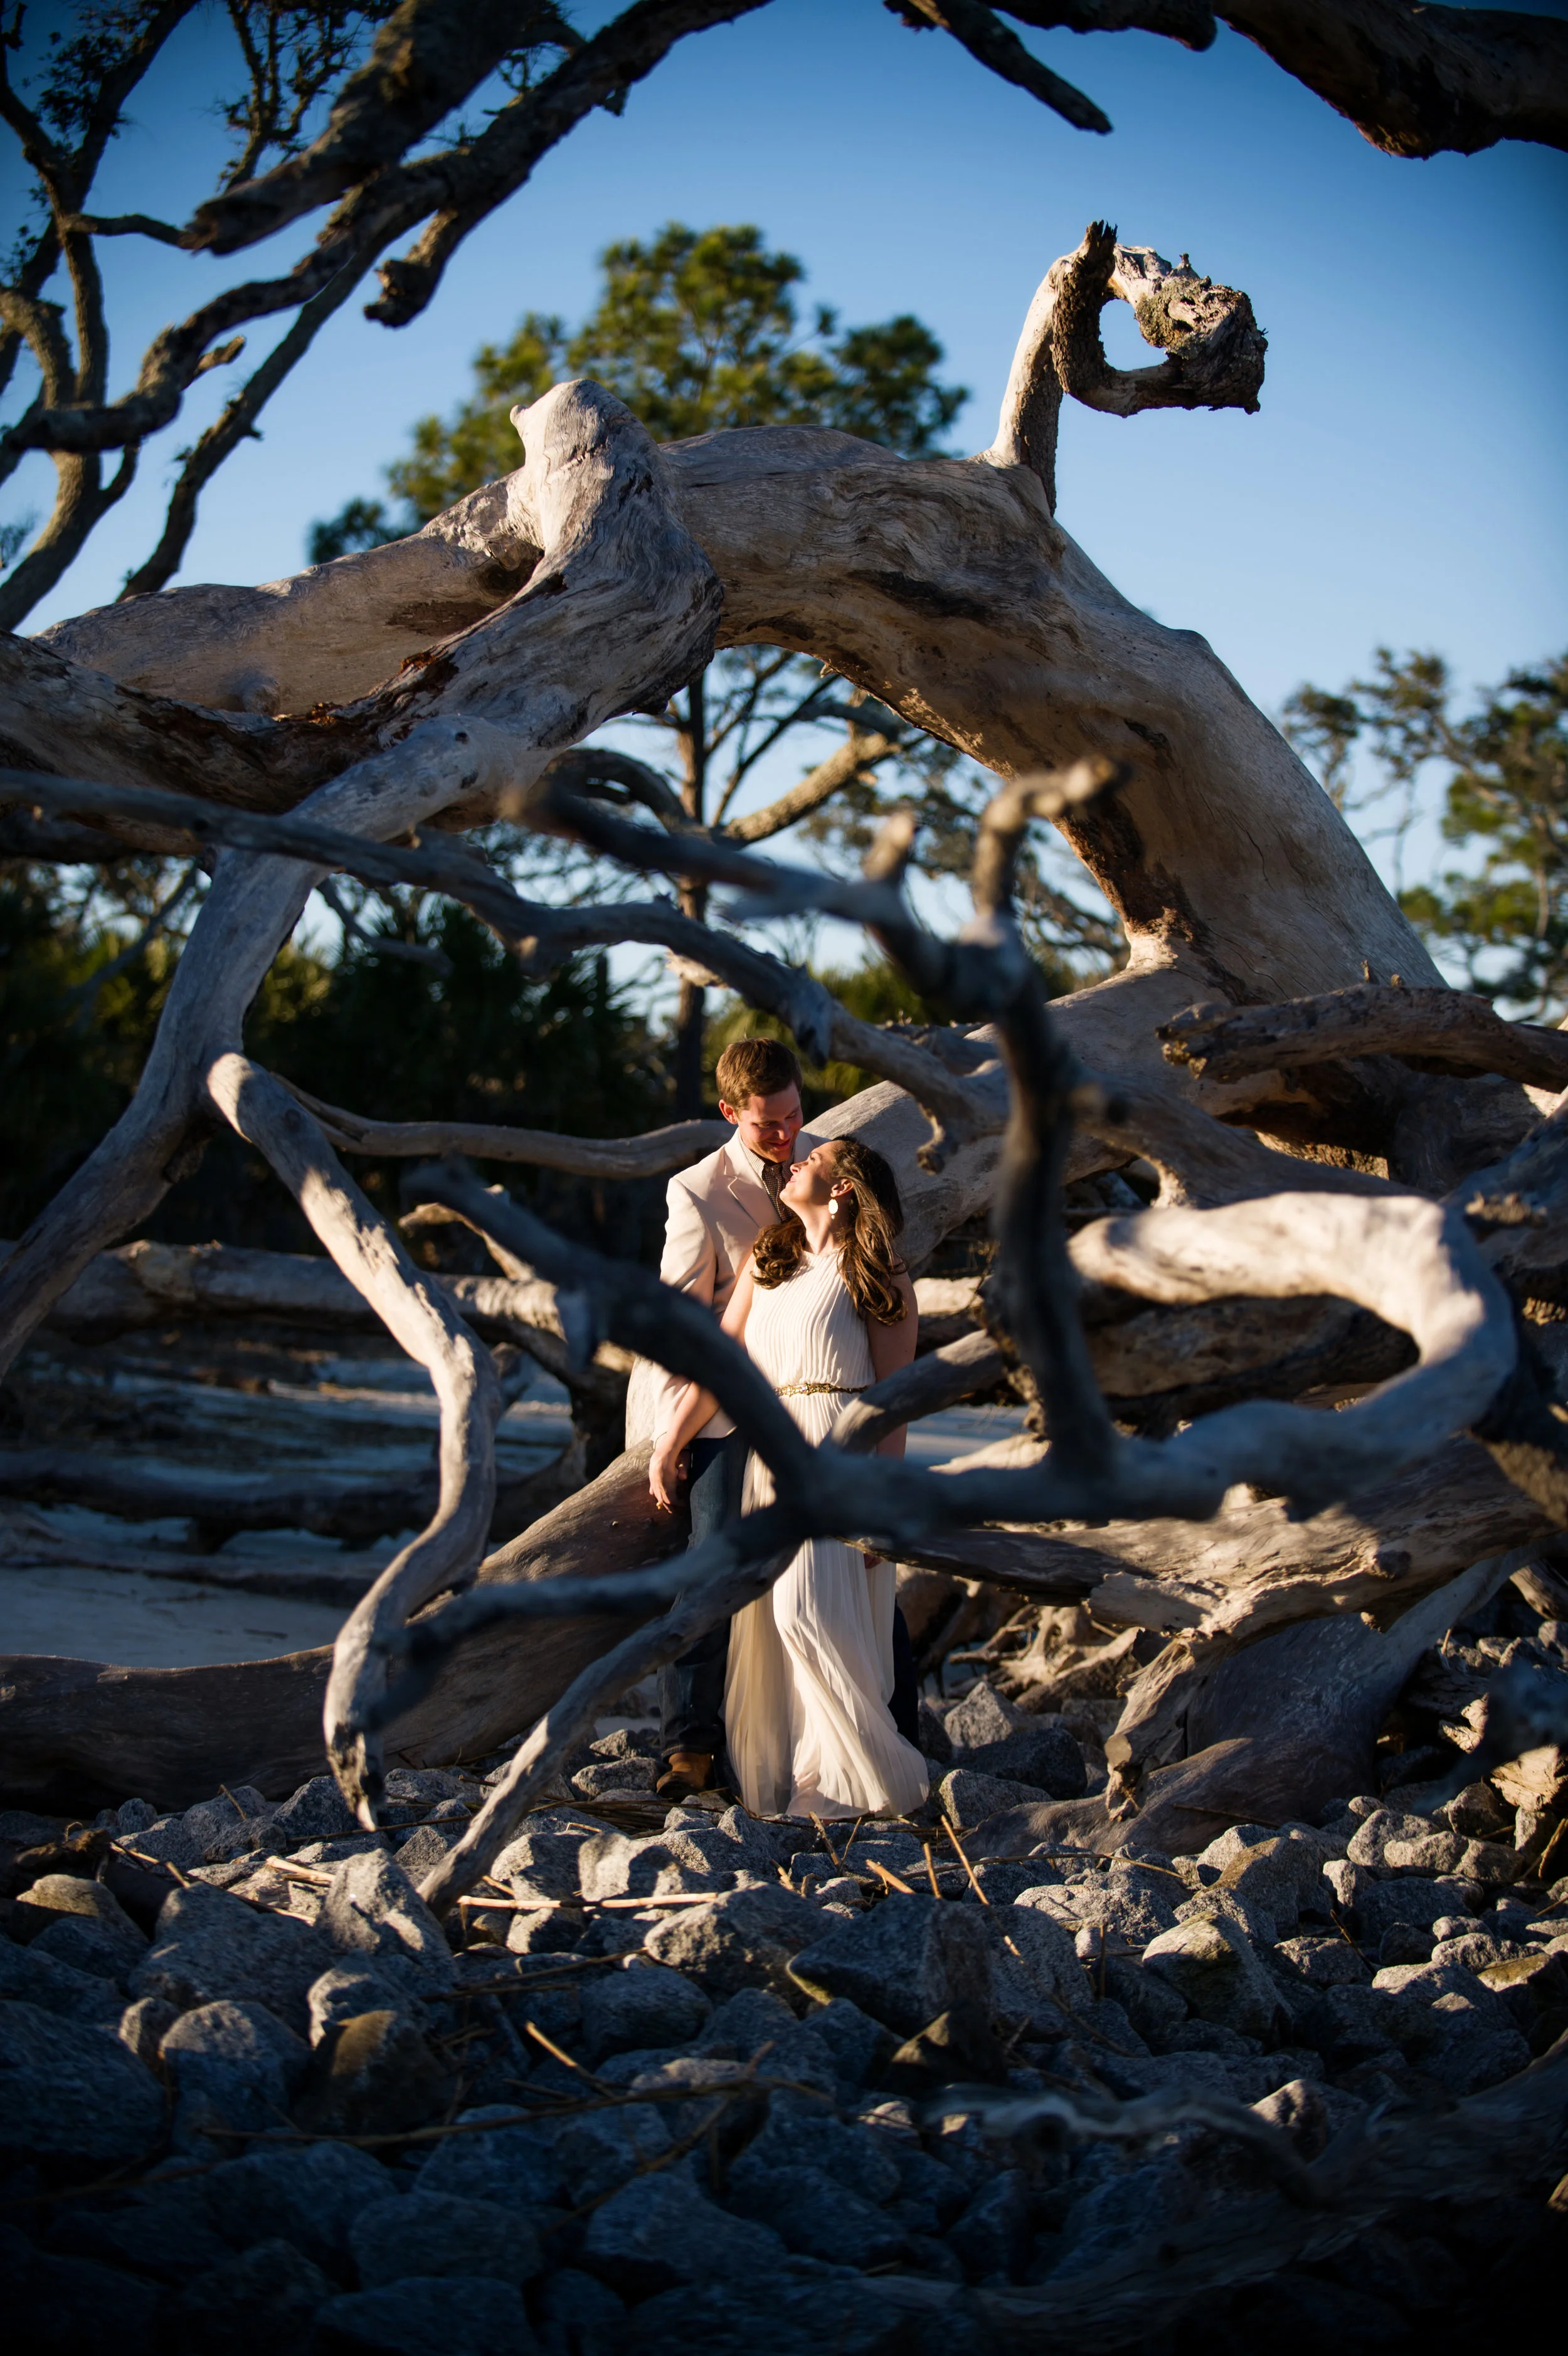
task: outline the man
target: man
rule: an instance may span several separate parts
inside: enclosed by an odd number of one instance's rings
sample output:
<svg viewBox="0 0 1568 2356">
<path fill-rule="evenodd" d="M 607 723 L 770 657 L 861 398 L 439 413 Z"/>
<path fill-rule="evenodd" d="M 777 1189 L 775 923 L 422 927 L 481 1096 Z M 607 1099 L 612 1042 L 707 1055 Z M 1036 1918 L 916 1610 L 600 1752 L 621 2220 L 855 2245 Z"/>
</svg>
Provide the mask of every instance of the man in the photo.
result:
<svg viewBox="0 0 1568 2356">
<path fill-rule="evenodd" d="M 722 1312 L 760 1233 L 780 1218 L 779 1190 L 795 1159 L 816 1141 L 804 1136 L 798 1062 L 789 1048 L 770 1038 L 734 1041 L 720 1056 L 715 1075 L 721 1115 L 736 1132 L 723 1148 L 670 1180 L 660 1280 Z M 723 1748 L 722 1709 L 729 1636 L 727 1621 L 709 1632 L 660 1674 L 661 1746 L 665 1765 L 656 1788 L 670 1798 L 711 1786 Z M 740 1512 L 747 1449 L 721 1410 L 712 1418 L 688 1451 L 687 1475 L 692 1546 Z M 918 1709 L 908 1633 L 901 1613 L 896 1613 L 894 1719 L 912 1740 Z M 657 1385 L 654 1411 L 655 1437 L 671 1419 L 685 1382 L 665 1372 Z"/>
</svg>

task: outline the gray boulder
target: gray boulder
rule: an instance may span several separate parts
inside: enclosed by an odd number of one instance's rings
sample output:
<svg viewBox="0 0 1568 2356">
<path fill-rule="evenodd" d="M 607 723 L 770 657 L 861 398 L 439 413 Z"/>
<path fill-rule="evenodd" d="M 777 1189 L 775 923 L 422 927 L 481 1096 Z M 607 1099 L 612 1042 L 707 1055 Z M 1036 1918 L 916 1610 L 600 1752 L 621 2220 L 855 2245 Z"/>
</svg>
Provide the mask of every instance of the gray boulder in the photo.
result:
<svg viewBox="0 0 1568 2356">
<path fill-rule="evenodd" d="M 1029 2193 L 1021 2169 L 1004 2169 L 973 2200 L 946 2234 L 947 2244 L 961 2260 L 969 2279 L 976 2283 L 1016 2278 L 1028 2250 Z"/>
<path fill-rule="evenodd" d="M 518 2292 L 509 2284 L 471 2274 L 426 2278 L 410 2277 L 385 2286 L 333 2298 L 318 2312 L 311 2356 L 531 2356 L 538 2345 Z"/>
<path fill-rule="evenodd" d="M 1093 1997 L 1076 1951 L 1073 1933 L 1053 1913 L 1030 1903 L 1028 1893 L 1018 1904 L 987 1909 L 981 1916 L 990 1943 L 996 2010 L 1009 2019 L 1027 2021 L 1036 2037 L 1056 2038 L 1071 2027 L 1072 2015 L 1087 2008 Z"/>
<path fill-rule="evenodd" d="M 764 2279 L 775 2275 L 787 2255 L 783 2239 L 768 2228 L 728 2214 L 671 2172 L 662 2172 L 627 2185 L 594 2211 L 583 2240 L 581 2264 L 624 2297 L 635 2300 L 677 2286 L 716 2280 Z"/>
<path fill-rule="evenodd" d="M 0 2155 L 16 2166 L 42 2158 L 95 2162 L 105 2168 L 127 2166 L 146 2157 L 163 2130 L 164 2099 L 156 2081 L 119 2042 L 112 2027 L 66 2020 L 24 2001 L 0 2005 Z"/>
<path fill-rule="evenodd" d="M 431 2045 L 418 2024 L 400 2010 L 383 2008 L 363 2012 L 339 2023 L 316 2049 L 313 2081 L 297 2110 L 299 2124 L 308 2132 L 323 2135 L 400 2134 L 430 2123 L 448 2108 L 453 2083 L 450 2069 Z"/>
<path fill-rule="evenodd" d="M 715 2008 L 696 2042 L 695 2051 L 699 2054 L 747 2062 L 764 2045 L 776 2040 L 795 2025 L 795 2016 L 784 2000 L 768 1988 L 746 1987 Z M 833 2007 L 811 2015 L 814 2027 L 822 2027 Z"/>
<path fill-rule="evenodd" d="M 31 2356 L 142 2356 L 153 2348 L 162 2295 L 155 2286 L 133 2275 L 87 2258 L 34 2252 L 17 2280 L 7 2267 L 5 2319 L 9 2343 Z"/>
<path fill-rule="evenodd" d="M 398 1869 L 416 1887 L 441 1864 L 451 1848 L 456 1846 L 466 1827 L 465 1822 L 430 1821 L 416 1826 L 399 1845 L 397 1850 Z"/>
<path fill-rule="evenodd" d="M 1167 1980 L 1198 2017 L 1265 2040 L 1271 2036 L 1282 2008 L 1279 1993 L 1244 1936 L 1229 1922 L 1201 1921 L 1180 1923 L 1150 1942 L 1142 1954 L 1143 1968 Z"/>
<path fill-rule="evenodd" d="M 394 2194 L 364 2209 L 354 2221 L 348 2238 L 361 2288 L 370 2289 L 412 2276 L 479 2276 L 520 2286 L 539 2274 L 544 2263 L 533 2228 L 523 2211 L 490 2203 L 417 2191 L 408 2195 Z"/>
<path fill-rule="evenodd" d="M 270 1840 L 284 1853 L 305 1843 L 354 1836 L 361 1828 L 332 1776 L 320 1775 L 302 1785 L 272 1814 L 268 1828 Z"/>
<path fill-rule="evenodd" d="M 748 2149 L 731 2173 L 725 2195 L 732 2210 L 777 2233 L 787 2248 L 800 2254 L 858 2269 L 891 2264 L 904 2254 L 908 2235 L 901 2219 L 876 2206 L 827 2172 L 807 2165 L 788 2165 L 769 2169 L 760 2166 Z"/>
<path fill-rule="evenodd" d="M 157 2069 L 160 2065 L 160 2048 L 179 2017 L 174 2007 L 162 1998 L 144 1997 L 124 2007 L 116 2029 L 120 2042 L 149 2068 Z"/>
<path fill-rule="evenodd" d="M 387 2170 L 368 2154 L 343 2144 L 321 2143 L 253 2151 L 210 2170 L 204 2179 L 204 2204 L 212 2226 L 237 2251 L 280 2240 L 291 2244 L 315 2264 L 329 2269 L 341 2265 L 347 2256 L 351 2222 L 366 2207 L 387 2197 L 389 2180 Z"/>
<path fill-rule="evenodd" d="M 1280 1941 L 1273 1950 L 1272 1963 L 1311 1987 L 1325 1987 L 1344 1985 L 1369 1985 L 1372 1975 L 1358 1949 L 1344 1937 L 1336 1937 L 1299 1936 Z"/>
<path fill-rule="evenodd" d="M 492 1879 L 509 1886 L 518 1901 L 572 1898 L 580 1894 L 577 1859 L 581 1850 L 593 1836 L 582 1827 L 568 1828 L 538 1816 L 500 1852 L 492 1869 Z"/>
<path fill-rule="evenodd" d="M 840 1919 L 825 1936 L 795 1956 L 790 1976 L 805 1992 L 823 2002 L 842 1996 L 907 2040 L 944 2012 L 988 2023 L 992 2007 L 991 1943 L 979 1909 L 943 1903 L 934 1899 L 894 1894 L 858 1919 Z"/>
<path fill-rule="evenodd" d="M 624 2304 L 607 2286 L 576 2267 L 561 2267 L 552 2272 L 539 2286 L 537 2297 L 542 2347 L 548 2356 L 607 2356 L 618 2345 L 624 2319 Z"/>
<path fill-rule="evenodd" d="M 173 1890 L 160 1911 L 153 1943 L 130 1980 L 131 1995 L 161 1997 L 182 2010 L 222 2000 L 260 2002 L 303 2037 L 309 2029 L 308 1990 L 333 1960 L 331 1951 L 310 1927 L 293 1916 L 261 1913 L 240 1900 L 204 1883 Z"/>
<path fill-rule="evenodd" d="M 600 1973 L 590 1978 L 581 1997 L 581 2030 L 588 2061 L 594 2065 L 612 2054 L 645 2048 L 685 2045 L 699 2035 L 711 2010 L 709 1999 L 691 1979 L 667 1965 L 633 1965 L 624 1969 Z"/>
<path fill-rule="evenodd" d="M 581 2206 L 599 2200 L 631 2181 L 640 2171 L 669 2152 L 671 2141 L 666 2104 L 633 2104 L 581 2114 L 563 2125 L 555 2147 L 562 2181 L 572 2205 Z"/>
<path fill-rule="evenodd" d="M 943 1811 L 961 1833 L 976 1828 L 1005 1810 L 1039 1804 L 1043 1796 L 1040 1788 L 959 1763 L 943 1772 L 936 1789 Z"/>
<path fill-rule="evenodd" d="M 709 1905 L 672 1910 L 647 1934 L 643 1944 L 648 1955 L 688 1975 L 713 1999 L 721 2000 L 748 1987 L 767 1987 L 798 2002 L 798 1992 L 788 1970 L 795 1955 L 820 1936 L 825 1918 L 809 1901 L 774 1883 L 722 1893 Z"/>
<path fill-rule="evenodd" d="M 515 2107 L 491 2105 L 460 2112 L 457 2123 L 467 2131 L 440 2141 L 416 2178 L 417 2190 L 527 2210 L 558 2203 L 564 2192 L 562 2164 L 554 2136 L 546 2127 L 500 2123 L 516 2121 Z M 483 2125 L 489 2117 L 498 2121 L 493 2127 Z"/>
<path fill-rule="evenodd" d="M 343 2022 L 364 2012 L 381 2009 L 416 2010 L 419 2001 L 412 1970 L 398 1959 L 384 1957 L 348 1964 L 335 1964 L 312 1984 L 308 1993 L 309 2035 L 313 2047 Z"/>
<path fill-rule="evenodd" d="M 336 2285 L 288 2241 L 272 2239 L 196 2276 L 182 2289 L 170 2312 L 170 2340 L 178 2356 L 208 2356 L 220 2348 L 224 2356 L 276 2356 L 279 2350 L 309 2346 L 314 2317 L 336 2292 Z"/>
<path fill-rule="evenodd" d="M 812 2036 L 827 2050 L 841 2100 L 849 2100 L 876 2083 L 897 2048 L 897 2040 L 888 2029 L 848 1998 L 836 1998 L 812 2013 L 795 2032 L 796 2037 Z M 779 2051 L 791 2051 L 793 2040 L 780 2037 Z M 795 2074 L 798 2064 L 792 2058 L 790 2068 L 780 2074 Z M 770 2054 L 763 2064 L 765 2070 L 775 2057 Z"/>
<path fill-rule="evenodd" d="M 440 1924 L 406 1876 L 383 1850 L 347 1858 L 337 1869 L 325 1895 L 318 1927 L 330 1944 L 341 1952 L 388 1957 L 411 1966 L 419 1985 L 429 1994 L 449 1990 L 453 1979 L 452 1952 Z"/>
<path fill-rule="evenodd" d="M 767 2122 L 731 2165 L 729 2180 L 731 2193 L 751 2216 L 766 2218 L 758 2190 L 763 2180 L 783 2169 L 814 2169 L 875 2207 L 898 2197 L 901 2185 L 893 2138 L 858 2123 L 843 2123 L 805 2097 L 779 2091 L 769 2098 Z"/>
<path fill-rule="evenodd" d="M 948 1707 L 943 1715 L 945 1733 L 955 1753 L 977 1750 L 1004 1740 L 1029 1721 L 1025 1714 L 997 1695 L 987 1680 L 980 1679 L 960 1701 Z"/>
<path fill-rule="evenodd" d="M 37 1954 L 37 1941 L 27 1947 L 0 1936 L 0 2002 L 19 2002 L 64 2019 L 103 2023 L 117 2021 L 123 2006 L 123 1996 L 113 1980 L 95 1973 L 86 1973 L 47 1954 Z"/>
<path fill-rule="evenodd" d="M 258 1847 L 264 1831 L 269 1831 L 274 1810 L 258 1790 L 241 1783 L 232 1796 L 221 1795 L 187 1809 L 183 1821 L 187 1837 L 205 1862 L 219 1862 Z"/>
<path fill-rule="evenodd" d="M 283 2126 L 308 2062 L 308 2048 L 262 2005 L 222 2000 L 187 2011 L 177 2019 L 164 2038 L 159 2055 L 171 2078 L 175 2094 L 175 2140 L 187 2147 L 218 2129 L 255 2133 Z"/>
<path fill-rule="evenodd" d="M 1031 1719 L 1000 1740 L 955 1751 L 954 1764 L 1032 1789 L 1058 1801 L 1082 1797 L 1087 1790 L 1087 1773 L 1083 1755 L 1072 1733 L 1060 1719 Z"/>
<path fill-rule="evenodd" d="M 60 1963 L 71 1969 L 112 1980 L 124 1989 L 148 1944 L 144 1937 L 133 1929 L 133 1944 L 127 1941 L 120 1933 L 90 1917 L 59 1912 L 29 1944 L 39 1955 Z"/>
</svg>

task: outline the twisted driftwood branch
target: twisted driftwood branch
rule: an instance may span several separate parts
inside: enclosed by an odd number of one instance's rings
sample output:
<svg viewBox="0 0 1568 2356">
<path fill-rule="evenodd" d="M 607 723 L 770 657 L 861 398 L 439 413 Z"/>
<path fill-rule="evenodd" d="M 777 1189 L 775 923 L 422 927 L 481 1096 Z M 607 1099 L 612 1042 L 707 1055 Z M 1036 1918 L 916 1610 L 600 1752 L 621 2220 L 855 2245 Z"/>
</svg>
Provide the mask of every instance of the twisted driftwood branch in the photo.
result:
<svg viewBox="0 0 1568 2356">
<path fill-rule="evenodd" d="M 1506 1022 L 1481 996 L 1448 990 L 1408 989 L 1398 983 L 1369 983 L 1279 1006 L 1192 1010 L 1158 1031 L 1167 1059 L 1217 1080 L 1235 1080 L 1273 1067 L 1296 1068 L 1373 1054 L 1391 1054 L 1458 1072 L 1490 1072 L 1558 1093 L 1568 1086 L 1568 1033 L 1541 1025 Z"/>
</svg>

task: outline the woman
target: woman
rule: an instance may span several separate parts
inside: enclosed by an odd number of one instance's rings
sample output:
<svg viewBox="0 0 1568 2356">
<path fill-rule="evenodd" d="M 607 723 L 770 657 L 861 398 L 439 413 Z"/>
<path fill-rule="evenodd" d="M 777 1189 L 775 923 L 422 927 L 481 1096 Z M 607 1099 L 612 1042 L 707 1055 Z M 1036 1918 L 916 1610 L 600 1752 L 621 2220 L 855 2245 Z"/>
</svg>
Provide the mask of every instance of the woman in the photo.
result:
<svg viewBox="0 0 1568 2356">
<path fill-rule="evenodd" d="M 909 1811 L 927 1795 L 927 1772 L 919 1752 L 897 1733 L 891 1713 L 895 1566 L 832 1539 L 812 1539 L 803 1547 L 768 1593 L 738 1613 L 731 1629 L 724 1710 L 729 1753 L 746 1806 L 757 1815 L 842 1817 Z M 824 1439 L 847 1399 L 913 1359 L 917 1321 L 912 1286 L 895 1248 L 903 1219 L 892 1172 L 879 1153 L 851 1139 L 819 1143 L 780 1187 L 781 1223 L 763 1231 L 735 1288 L 722 1323 L 777 1388 L 793 1418 L 813 1442 Z M 649 1483 L 661 1505 L 673 1505 L 680 1452 L 714 1411 L 712 1395 L 689 1385 L 654 1454 Z M 770 1471 L 753 1454 L 748 1464 L 744 1504 L 748 1512 L 773 1499 Z M 902 1455 L 902 1430 L 880 1442 L 880 1452 Z"/>
</svg>

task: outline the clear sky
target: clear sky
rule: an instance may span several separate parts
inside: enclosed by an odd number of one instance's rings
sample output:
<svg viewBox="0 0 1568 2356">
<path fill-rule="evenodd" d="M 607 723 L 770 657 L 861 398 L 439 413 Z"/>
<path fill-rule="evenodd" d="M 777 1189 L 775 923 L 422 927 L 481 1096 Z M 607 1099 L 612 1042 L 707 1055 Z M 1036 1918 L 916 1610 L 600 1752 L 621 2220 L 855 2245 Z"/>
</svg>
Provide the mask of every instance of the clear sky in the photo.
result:
<svg viewBox="0 0 1568 2356">
<path fill-rule="evenodd" d="M 461 251 L 432 308 L 410 329 L 385 331 L 348 307 L 265 415 L 264 429 L 208 488 L 182 580 L 257 581 L 299 568 L 308 524 L 357 492 L 374 494 L 415 416 L 463 395 L 471 352 L 533 306 L 575 317 L 592 298 L 602 246 L 676 217 L 696 226 L 752 220 L 807 266 L 806 299 L 833 303 L 848 324 L 914 310 L 946 346 L 946 374 L 973 389 L 953 446 L 988 442 L 1016 336 L 1038 278 L 1093 217 L 1248 292 L 1271 343 L 1261 412 L 1101 418 L 1069 403 L 1062 434 L 1061 519 L 1125 592 L 1165 621 L 1203 631 L 1255 699 L 1272 712 L 1304 677 L 1337 687 L 1382 642 L 1439 649 L 1471 683 L 1568 643 L 1563 384 L 1568 381 L 1568 155 L 1520 145 L 1421 163 L 1392 160 L 1237 35 L 1197 57 L 1151 36 L 1029 35 L 1035 50 L 1095 97 L 1116 126 L 1109 138 L 1077 133 L 934 34 L 911 35 L 874 0 L 777 0 L 754 17 L 687 42 L 614 117 L 595 114 Z M 179 218 L 209 187 L 221 140 L 210 109 L 225 25 L 216 10 L 193 19 L 141 94 L 93 201 Z M 102 250 L 112 286 L 116 387 L 128 383 L 148 335 L 219 284 L 296 254 L 300 233 L 223 264 L 130 238 Z M 179 423 L 144 451 L 139 482 L 28 626 L 107 601 L 154 542 L 174 451 L 219 406 L 222 375 L 203 380 Z M 48 464 L 37 459 L 0 494 L 0 519 L 44 505 Z M 1115 305 L 1105 324 L 1113 359 L 1132 357 L 1131 315 Z M 610 9 L 575 9 L 585 27 Z"/>
</svg>

